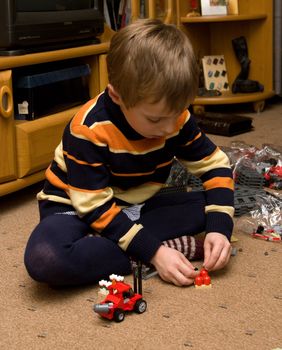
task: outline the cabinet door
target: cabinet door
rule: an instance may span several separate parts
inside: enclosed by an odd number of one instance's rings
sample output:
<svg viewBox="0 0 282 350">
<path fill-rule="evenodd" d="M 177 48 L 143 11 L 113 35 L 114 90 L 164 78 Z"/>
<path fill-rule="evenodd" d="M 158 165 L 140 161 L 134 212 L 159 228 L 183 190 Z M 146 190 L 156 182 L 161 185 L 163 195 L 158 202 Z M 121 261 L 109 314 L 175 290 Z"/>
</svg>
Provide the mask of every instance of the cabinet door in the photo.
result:
<svg viewBox="0 0 282 350">
<path fill-rule="evenodd" d="M 37 172 L 47 167 L 54 156 L 54 152 L 61 139 L 65 126 L 78 109 L 80 107 L 74 107 L 71 109 L 32 121 L 16 121 L 16 139 L 17 153 L 18 173 L 18 177 L 22 178 Z"/>
<path fill-rule="evenodd" d="M 12 72 L 9 70 L 5 71 L 1 71 L 0 74 L 0 183 L 12 180 L 16 178 L 16 156 L 15 152 L 14 131 L 13 109 L 12 88 Z"/>
</svg>

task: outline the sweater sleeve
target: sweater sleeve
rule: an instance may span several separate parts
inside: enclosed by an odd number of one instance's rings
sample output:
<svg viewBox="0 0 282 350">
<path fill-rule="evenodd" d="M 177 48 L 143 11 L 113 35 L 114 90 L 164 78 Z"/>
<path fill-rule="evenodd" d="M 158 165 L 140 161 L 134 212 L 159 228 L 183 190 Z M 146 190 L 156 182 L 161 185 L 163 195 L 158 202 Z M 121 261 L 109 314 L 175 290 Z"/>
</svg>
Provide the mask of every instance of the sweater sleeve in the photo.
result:
<svg viewBox="0 0 282 350">
<path fill-rule="evenodd" d="M 206 195 L 206 200 L 207 204 L 205 210 L 207 216 L 206 225 L 206 233 L 213 232 L 218 232 L 223 234 L 230 240 L 233 228 L 234 204 L 234 184 L 232 172 L 227 155 L 208 138 L 199 128 L 193 116 L 188 115 L 187 120 L 182 129 L 180 136 L 183 145 L 178 151 L 177 156 L 184 164 L 189 172 L 198 177 L 202 180 Z"/>
</svg>

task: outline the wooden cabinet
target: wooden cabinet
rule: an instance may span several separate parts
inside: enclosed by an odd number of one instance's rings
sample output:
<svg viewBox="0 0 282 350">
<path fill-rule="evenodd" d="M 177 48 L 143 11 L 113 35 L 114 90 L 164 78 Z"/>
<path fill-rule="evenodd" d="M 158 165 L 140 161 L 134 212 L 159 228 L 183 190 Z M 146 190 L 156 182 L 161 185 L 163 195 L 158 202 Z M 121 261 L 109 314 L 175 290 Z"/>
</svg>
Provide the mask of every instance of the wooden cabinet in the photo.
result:
<svg viewBox="0 0 282 350">
<path fill-rule="evenodd" d="M 185 16 L 191 10 L 189 7 L 189 1 L 183 0 L 176 0 L 177 25 L 189 36 L 199 60 L 206 55 L 224 55 L 226 62 L 229 83 L 232 84 L 239 73 L 241 68 L 232 46 L 232 39 L 242 36 L 246 37 L 249 57 L 251 61 L 249 79 L 256 80 L 264 85 L 264 91 L 256 93 L 239 93 L 223 92 L 221 96 L 211 97 L 197 97 L 194 102 L 194 109 L 207 105 L 230 104 L 252 102 L 256 111 L 262 110 L 266 99 L 274 95 L 273 80 L 273 6 L 272 1 L 266 0 L 238 0 L 239 10 L 239 15 L 208 16 L 190 17 Z"/>
<path fill-rule="evenodd" d="M 105 31 L 101 38 L 101 43 L 99 44 L 54 51 L 29 54 L 20 56 L 0 57 L 0 196 L 10 193 L 37 182 L 44 179 L 44 172 L 53 157 L 55 148 L 60 141 L 64 127 L 70 119 L 79 108 L 79 106 L 68 109 L 62 112 L 50 115 L 31 121 L 20 121 L 14 119 L 13 93 L 12 88 L 13 70 L 17 67 L 29 66 L 42 63 L 66 60 L 78 57 L 90 66 L 91 72 L 88 85 L 90 97 L 94 97 L 105 88 L 107 81 L 107 77 L 105 61 L 106 53 L 109 47 L 109 42 L 113 32 L 105 26 Z"/>
<path fill-rule="evenodd" d="M 13 110 L 12 87 L 12 70 L 4 70 L 0 72 L 0 182 L 10 181 L 11 180 L 16 179 L 17 175 L 16 173 L 15 148 L 15 136 L 14 131 Z"/>
</svg>

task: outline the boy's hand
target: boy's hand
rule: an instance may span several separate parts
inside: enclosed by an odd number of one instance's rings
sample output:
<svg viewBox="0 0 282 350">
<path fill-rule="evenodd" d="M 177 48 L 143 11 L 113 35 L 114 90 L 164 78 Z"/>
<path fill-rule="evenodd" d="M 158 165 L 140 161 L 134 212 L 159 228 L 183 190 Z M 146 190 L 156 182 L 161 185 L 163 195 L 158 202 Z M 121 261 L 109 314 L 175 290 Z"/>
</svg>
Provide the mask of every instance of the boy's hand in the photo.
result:
<svg viewBox="0 0 282 350">
<path fill-rule="evenodd" d="M 194 278 L 199 274 L 194 269 L 194 267 L 187 259 L 182 253 L 172 248 L 161 246 L 157 251 L 151 260 L 151 262 L 157 270 L 161 278 L 165 281 L 170 282 L 178 286 L 190 285 L 194 283 Z"/>
<path fill-rule="evenodd" d="M 209 232 L 206 236 L 204 243 L 204 253 L 205 257 L 203 265 L 209 271 L 213 270 L 217 270 L 223 268 L 229 261 L 232 249 L 231 245 L 227 238 L 222 234 L 215 232 Z"/>
</svg>

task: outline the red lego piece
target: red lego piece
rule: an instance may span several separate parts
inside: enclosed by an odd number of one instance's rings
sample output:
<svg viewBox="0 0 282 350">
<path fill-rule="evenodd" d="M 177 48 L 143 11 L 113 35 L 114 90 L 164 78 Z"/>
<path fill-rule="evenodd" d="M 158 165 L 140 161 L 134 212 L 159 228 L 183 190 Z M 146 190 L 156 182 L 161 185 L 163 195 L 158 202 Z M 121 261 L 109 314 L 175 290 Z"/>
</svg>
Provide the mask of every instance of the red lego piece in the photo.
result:
<svg viewBox="0 0 282 350">
<path fill-rule="evenodd" d="M 265 178 L 267 183 L 265 184 L 269 187 L 275 189 L 282 189 L 282 166 L 280 166 L 276 164 L 276 165 L 271 166 L 264 174 L 264 178 Z"/>
<path fill-rule="evenodd" d="M 208 271 L 206 269 L 202 268 L 199 274 L 194 280 L 194 284 L 196 288 L 202 288 L 211 287 L 211 277 L 209 275 Z"/>
</svg>

